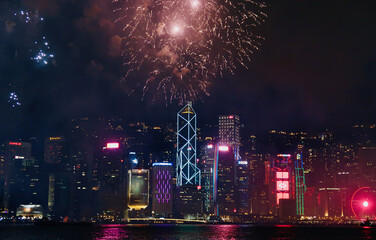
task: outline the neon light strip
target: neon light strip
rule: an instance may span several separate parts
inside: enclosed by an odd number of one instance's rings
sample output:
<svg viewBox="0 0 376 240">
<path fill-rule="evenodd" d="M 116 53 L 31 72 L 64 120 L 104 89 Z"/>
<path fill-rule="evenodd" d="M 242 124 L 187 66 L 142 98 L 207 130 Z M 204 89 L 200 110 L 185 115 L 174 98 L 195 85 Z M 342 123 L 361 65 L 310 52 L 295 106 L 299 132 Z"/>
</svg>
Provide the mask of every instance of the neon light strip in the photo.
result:
<svg viewBox="0 0 376 240">
<path fill-rule="evenodd" d="M 174 164 L 170 163 L 153 163 L 152 166 L 171 166 Z"/>
<path fill-rule="evenodd" d="M 214 203 L 217 207 L 216 215 L 219 216 L 219 214 L 217 202 L 217 189 L 218 171 L 218 167 L 219 149 L 219 144 L 217 144 L 215 154 L 216 155 L 214 159 L 214 163 L 213 178 L 213 197 Z"/>
</svg>

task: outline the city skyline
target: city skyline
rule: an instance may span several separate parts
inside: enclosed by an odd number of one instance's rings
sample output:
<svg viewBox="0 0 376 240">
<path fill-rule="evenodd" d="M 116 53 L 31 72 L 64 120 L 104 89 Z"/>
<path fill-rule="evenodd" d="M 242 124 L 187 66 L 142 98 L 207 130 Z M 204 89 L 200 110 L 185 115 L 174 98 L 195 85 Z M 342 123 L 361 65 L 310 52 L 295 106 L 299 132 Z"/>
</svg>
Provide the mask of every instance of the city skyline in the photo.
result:
<svg viewBox="0 0 376 240">
<path fill-rule="evenodd" d="M 0 0 L 0 236 L 8 239 L 21 238 L 94 239 L 250 239 L 299 239 L 336 237 L 347 239 L 376 237 L 376 0 L 328 1 L 264 0 Z"/>
<path fill-rule="evenodd" d="M 32 216 L 31 211 L 38 216 L 48 216 L 53 219 L 89 219 L 100 222 L 139 221 L 159 221 L 158 217 L 171 221 L 182 219 L 193 221 L 257 222 L 280 221 L 307 221 L 312 218 L 322 221 L 355 221 L 365 214 L 373 214 L 374 191 L 372 186 L 376 183 L 374 176 L 376 153 L 376 126 L 355 125 L 351 132 L 351 140 L 344 142 L 331 132 L 324 132 L 319 135 L 297 132 L 269 131 L 264 143 L 257 144 L 258 138 L 252 134 L 249 139 L 224 140 L 234 139 L 241 121 L 233 114 L 217 116 L 215 133 L 210 134 L 197 132 L 197 167 L 201 172 L 200 181 L 186 183 L 179 187 L 175 166 L 179 161 L 179 151 L 192 151 L 193 145 L 174 145 L 178 139 L 178 132 L 185 129 L 172 126 L 160 126 L 135 123 L 124 125 L 120 122 L 102 119 L 103 123 L 100 128 L 96 119 L 93 126 L 88 119 L 79 119 L 72 122 L 71 129 L 63 136 L 50 136 L 39 142 L 35 138 L 23 141 L 8 141 L 1 145 L 0 178 L 4 186 L 2 199 L 6 211 L 3 216 L 10 216 L 16 212 L 24 216 Z M 177 115 L 179 120 L 181 114 L 194 114 L 192 107 L 189 103 Z M 36 154 L 32 147 L 44 145 L 43 155 Z M 170 204 L 164 206 L 155 204 L 162 201 Z"/>
</svg>

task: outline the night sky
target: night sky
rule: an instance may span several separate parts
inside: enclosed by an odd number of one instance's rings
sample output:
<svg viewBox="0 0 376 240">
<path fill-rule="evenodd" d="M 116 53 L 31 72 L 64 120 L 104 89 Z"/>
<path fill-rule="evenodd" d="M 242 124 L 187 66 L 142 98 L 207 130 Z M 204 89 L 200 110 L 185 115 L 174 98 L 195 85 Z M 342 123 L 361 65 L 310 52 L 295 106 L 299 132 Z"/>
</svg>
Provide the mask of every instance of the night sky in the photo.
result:
<svg viewBox="0 0 376 240">
<path fill-rule="evenodd" d="M 329 128 L 340 130 L 360 122 L 375 122 L 376 116 L 376 1 L 304 1 L 291 1 L 269 1 L 267 10 L 268 18 L 260 30 L 265 39 L 259 52 L 255 53 L 248 69 L 239 68 L 234 76 L 228 75 L 217 79 L 211 89 L 211 95 L 194 104 L 200 123 L 217 121 L 217 114 L 237 113 L 245 125 L 256 134 L 270 129 L 311 131 Z M 152 103 L 148 97 L 142 102 L 139 92 L 129 95 L 133 88 L 120 80 L 125 71 L 121 55 L 120 27 L 114 24 L 111 1 L 89 0 L 30 0 L 26 1 L 0 0 L 0 107 L 1 111 L 0 128 L 2 138 L 53 133 L 55 127 L 72 117 L 91 116 L 122 117 L 129 121 L 162 122 L 174 122 L 179 106 L 175 103 L 167 105 L 163 102 Z M 29 59 L 35 49 L 35 40 L 45 36 L 55 57 L 46 66 Z M 37 11 L 44 21 L 27 23 L 21 21 L 13 14 L 22 10 Z M 12 107 L 8 101 L 10 92 L 17 92 L 21 106 Z"/>
</svg>

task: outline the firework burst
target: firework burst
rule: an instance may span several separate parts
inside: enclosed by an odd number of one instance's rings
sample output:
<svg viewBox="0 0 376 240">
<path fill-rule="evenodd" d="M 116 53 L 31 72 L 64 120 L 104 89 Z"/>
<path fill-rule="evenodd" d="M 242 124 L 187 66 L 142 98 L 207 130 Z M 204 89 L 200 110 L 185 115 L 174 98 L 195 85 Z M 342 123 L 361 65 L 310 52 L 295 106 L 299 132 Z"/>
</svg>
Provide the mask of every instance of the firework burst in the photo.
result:
<svg viewBox="0 0 376 240">
<path fill-rule="evenodd" d="M 21 106 L 21 103 L 18 96 L 16 92 L 10 92 L 8 100 L 8 104 L 9 103 L 11 107 L 15 108 Z"/>
<path fill-rule="evenodd" d="M 54 54 L 51 53 L 50 45 L 48 41 L 47 42 L 46 37 L 43 36 L 41 41 L 36 41 L 34 42 L 34 46 L 31 50 L 30 48 L 30 53 L 32 54 L 31 61 L 32 59 L 35 63 L 40 64 L 43 66 L 53 62 L 54 60 Z"/>
<path fill-rule="evenodd" d="M 215 77 L 227 71 L 233 74 L 235 69 L 239 66 L 246 67 L 251 60 L 250 56 L 259 48 L 261 37 L 255 33 L 255 29 L 263 23 L 266 17 L 262 10 L 266 7 L 263 3 L 248 0 L 112 0 L 116 6 L 114 13 L 119 15 L 116 22 L 122 25 L 124 50 L 123 54 L 128 71 L 123 80 L 130 81 L 132 73 L 147 69 L 149 73 L 143 86 L 143 97 L 150 91 L 154 96 L 154 100 L 160 97 L 164 98 L 167 103 L 176 100 L 181 104 L 187 101 L 197 101 L 201 95 L 209 95 L 208 89 Z"/>
<path fill-rule="evenodd" d="M 44 18 L 39 15 L 38 11 L 25 10 L 21 10 L 19 11 L 14 13 L 14 16 L 18 18 L 20 22 L 21 22 L 29 24 L 35 24 L 41 21 L 44 21 Z"/>
</svg>

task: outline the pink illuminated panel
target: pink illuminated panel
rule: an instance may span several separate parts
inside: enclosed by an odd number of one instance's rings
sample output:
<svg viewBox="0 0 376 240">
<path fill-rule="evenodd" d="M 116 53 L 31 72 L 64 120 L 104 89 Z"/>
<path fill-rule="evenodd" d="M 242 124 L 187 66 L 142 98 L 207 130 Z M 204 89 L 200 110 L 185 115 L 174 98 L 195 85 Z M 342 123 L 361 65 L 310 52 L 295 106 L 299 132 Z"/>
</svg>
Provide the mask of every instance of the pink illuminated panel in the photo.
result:
<svg viewBox="0 0 376 240">
<path fill-rule="evenodd" d="M 172 178 L 169 171 L 165 170 L 158 170 L 158 172 L 156 178 L 157 181 L 156 186 L 156 200 L 157 198 L 159 204 L 168 204 L 171 199 L 171 178 Z"/>
<path fill-rule="evenodd" d="M 219 146 L 219 151 L 229 151 L 229 147 L 227 146 Z"/>
<path fill-rule="evenodd" d="M 227 118 L 232 119 L 233 119 L 233 116 L 231 115 Z"/>
<path fill-rule="evenodd" d="M 281 179 L 288 179 L 289 177 L 289 173 L 287 172 L 276 172 L 276 178 Z"/>
<path fill-rule="evenodd" d="M 289 199 L 289 193 L 277 193 L 277 204 L 279 204 L 279 200 L 282 199 Z"/>
<path fill-rule="evenodd" d="M 119 143 L 107 143 L 106 147 L 108 148 L 106 149 L 118 149 L 119 147 Z"/>
<path fill-rule="evenodd" d="M 287 181 L 276 181 L 276 186 L 278 191 L 288 191 L 289 189 L 289 182 Z"/>
</svg>

